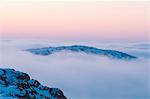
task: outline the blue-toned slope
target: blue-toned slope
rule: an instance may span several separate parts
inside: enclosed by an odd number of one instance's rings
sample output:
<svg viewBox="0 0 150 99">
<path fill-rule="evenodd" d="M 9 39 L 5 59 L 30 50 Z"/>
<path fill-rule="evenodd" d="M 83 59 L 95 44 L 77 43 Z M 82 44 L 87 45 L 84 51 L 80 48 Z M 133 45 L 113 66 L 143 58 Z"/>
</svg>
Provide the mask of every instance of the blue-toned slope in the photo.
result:
<svg viewBox="0 0 150 99">
<path fill-rule="evenodd" d="M 113 50 L 109 50 L 99 49 L 94 47 L 84 46 L 78 45 L 75 45 L 71 46 L 65 46 L 53 47 L 37 48 L 32 49 L 28 49 L 26 50 L 34 54 L 39 55 L 49 55 L 57 52 L 66 51 L 81 52 L 85 52 L 83 53 L 90 54 L 101 55 L 106 56 L 112 58 L 121 59 L 125 59 L 129 60 L 132 59 L 136 59 L 136 57 L 125 53 Z"/>
<path fill-rule="evenodd" d="M 37 80 L 31 79 L 30 80 L 30 76 L 27 74 L 22 72 L 16 71 L 13 69 L 4 69 L 0 68 L 0 99 L 67 99 L 64 95 L 62 91 L 60 89 L 56 88 L 50 88 L 46 86 L 41 85 Z"/>
</svg>

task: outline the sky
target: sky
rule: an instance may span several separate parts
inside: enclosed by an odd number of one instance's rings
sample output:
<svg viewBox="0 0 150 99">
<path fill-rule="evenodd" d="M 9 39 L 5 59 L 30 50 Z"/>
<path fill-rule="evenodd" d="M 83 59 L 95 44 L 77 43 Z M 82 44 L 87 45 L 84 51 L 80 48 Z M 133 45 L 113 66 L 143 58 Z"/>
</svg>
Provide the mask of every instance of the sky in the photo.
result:
<svg viewBox="0 0 150 99">
<path fill-rule="evenodd" d="M 44 1 L 17 1 L 6 1 L 0 1 L 0 30 L 1 38 L 47 38 L 55 40 L 91 40 L 114 41 L 147 41 L 149 38 L 149 26 L 148 22 L 149 14 L 148 9 L 149 7 L 146 1 L 123 1 L 125 2 L 117 1 L 83 1 Z"/>
</svg>

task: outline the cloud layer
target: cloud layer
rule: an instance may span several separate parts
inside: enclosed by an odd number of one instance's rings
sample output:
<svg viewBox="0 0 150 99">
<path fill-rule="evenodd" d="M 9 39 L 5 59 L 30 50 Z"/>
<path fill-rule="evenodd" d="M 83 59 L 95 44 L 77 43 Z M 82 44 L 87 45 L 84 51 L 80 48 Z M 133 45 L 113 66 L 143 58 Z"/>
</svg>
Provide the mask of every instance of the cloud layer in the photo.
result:
<svg viewBox="0 0 150 99">
<path fill-rule="evenodd" d="M 148 98 L 149 93 L 149 77 L 148 77 L 150 70 L 148 66 L 149 62 L 149 57 L 143 55 L 148 55 L 149 50 L 145 50 L 141 49 L 133 44 L 112 44 L 88 43 L 78 42 L 78 44 L 96 46 L 94 47 L 109 49 L 116 49 L 133 54 L 139 57 L 139 59 L 134 61 L 128 61 L 112 60 L 104 57 L 100 57 L 95 55 L 89 55 L 82 53 L 61 52 L 48 56 L 37 56 L 27 52 L 22 49 L 37 47 L 42 47 L 52 45 L 50 46 L 68 45 L 75 44 L 73 43 L 67 42 L 41 41 L 37 42 L 29 41 L 1 41 L 0 46 L 1 47 L 0 52 L 0 64 L 2 68 L 12 68 L 28 73 L 32 77 L 49 86 L 57 87 L 63 90 L 65 94 L 68 98 L 75 99 L 97 99 L 101 98 L 106 99 L 118 98 L 127 99 Z M 147 44 L 146 47 L 147 49 Z"/>
</svg>

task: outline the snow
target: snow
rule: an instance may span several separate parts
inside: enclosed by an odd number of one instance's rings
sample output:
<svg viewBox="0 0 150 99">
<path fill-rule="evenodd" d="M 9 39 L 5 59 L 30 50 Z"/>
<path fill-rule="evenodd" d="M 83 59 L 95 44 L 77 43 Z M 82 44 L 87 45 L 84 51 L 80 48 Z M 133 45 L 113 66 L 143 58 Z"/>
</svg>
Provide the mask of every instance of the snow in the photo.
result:
<svg viewBox="0 0 150 99">
<path fill-rule="evenodd" d="M 19 98 L 31 98 L 42 99 L 40 98 L 45 99 L 55 99 L 59 97 L 63 98 L 61 99 L 66 99 L 66 97 L 64 96 L 62 91 L 57 88 L 50 88 L 42 85 L 37 81 L 33 79 L 30 79 L 29 75 L 28 74 L 17 71 L 16 71 L 13 69 L 0 69 L 0 98 L 6 97 Z"/>
<path fill-rule="evenodd" d="M 26 50 L 34 54 L 39 55 L 49 55 L 57 52 L 66 51 L 79 52 L 83 52 L 87 54 L 93 54 L 106 56 L 110 58 L 123 59 L 129 60 L 131 59 L 135 59 L 136 57 L 125 53 L 113 50 L 108 50 L 100 49 L 93 47 L 85 46 L 77 45 L 73 45 L 71 46 L 67 46 L 51 47 L 37 48 L 29 49 Z"/>
</svg>

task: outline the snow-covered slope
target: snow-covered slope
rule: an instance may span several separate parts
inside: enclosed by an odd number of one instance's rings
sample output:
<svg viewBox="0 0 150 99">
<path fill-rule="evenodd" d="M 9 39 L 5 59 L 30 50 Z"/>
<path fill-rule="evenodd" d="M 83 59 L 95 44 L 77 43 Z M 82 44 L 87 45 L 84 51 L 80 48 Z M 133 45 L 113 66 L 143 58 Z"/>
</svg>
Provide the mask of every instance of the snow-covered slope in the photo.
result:
<svg viewBox="0 0 150 99">
<path fill-rule="evenodd" d="M 50 88 L 46 86 L 41 85 L 37 80 L 31 79 L 30 78 L 28 74 L 17 71 L 16 71 L 13 69 L 1 69 L 0 67 L 0 98 L 4 97 L 17 98 L 34 99 L 66 99 L 66 97 L 64 96 L 62 91 L 57 88 Z"/>
<path fill-rule="evenodd" d="M 39 55 L 49 55 L 57 52 L 66 51 L 79 52 L 83 52 L 87 54 L 93 54 L 106 56 L 110 58 L 123 59 L 129 60 L 132 59 L 136 59 L 136 57 L 125 53 L 113 50 L 107 50 L 99 49 L 94 47 L 84 46 L 78 45 L 75 45 L 71 46 L 67 46 L 51 47 L 37 48 L 29 49 L 26 50 L 34 54 Z"/>
</svg>

